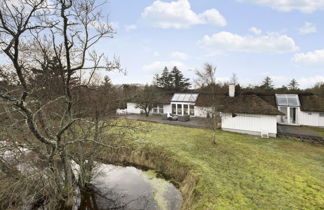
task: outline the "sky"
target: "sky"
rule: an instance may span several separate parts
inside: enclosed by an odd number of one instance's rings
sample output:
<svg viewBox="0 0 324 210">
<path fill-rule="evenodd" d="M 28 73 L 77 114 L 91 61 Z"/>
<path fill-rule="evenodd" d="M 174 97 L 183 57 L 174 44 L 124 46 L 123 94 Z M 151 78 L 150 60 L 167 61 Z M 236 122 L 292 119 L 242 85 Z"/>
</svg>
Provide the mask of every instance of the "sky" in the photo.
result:
<svg viewBox="0 0 324 210">
<path fill-rule="evenodd" d="M 110 77 L 115 84 L 132 83 L 140 83 L 144 84 L 152 82 L 154 74 L 161 72 L 166 65 L 169 69 L 176 65 L 189 79 L 194 79 L 196 70 L 201 70 L 206 62 L 212 64 L 217 68 L 217 80 L 224 82 L 230 80 L 232 73 L 236 74 L 240 83 L 245 86 L 250 84 L 257 85 L 268 75 L 272 78 L 276 86 L 287 85 L 292 78 L 296 79 L 302 88 L 312 87 L 316 82 L 324 82 L 324 0 L 198 0 L 109 0 L 103 9 L 116 32 L 115 37 L 100 42 L 96 49 L 112 57 L 116 56 L 120 58 L 121 65 L 127 71 L 127 75 L 117 72 L 109 73 Z"/>
</svg>

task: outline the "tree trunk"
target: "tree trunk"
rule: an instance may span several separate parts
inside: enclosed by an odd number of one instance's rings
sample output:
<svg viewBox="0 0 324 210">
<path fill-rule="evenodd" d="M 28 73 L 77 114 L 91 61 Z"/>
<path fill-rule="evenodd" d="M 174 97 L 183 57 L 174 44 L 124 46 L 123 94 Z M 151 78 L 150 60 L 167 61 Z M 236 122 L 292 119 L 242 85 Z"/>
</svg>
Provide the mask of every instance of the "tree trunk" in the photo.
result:
<svg viewBox="0 0 324 210">
<path fill-rule="evenodd" d="M 146 117 L 149 117 L 149 110 L 145 109 L 145 113 Z"/>
</svg>

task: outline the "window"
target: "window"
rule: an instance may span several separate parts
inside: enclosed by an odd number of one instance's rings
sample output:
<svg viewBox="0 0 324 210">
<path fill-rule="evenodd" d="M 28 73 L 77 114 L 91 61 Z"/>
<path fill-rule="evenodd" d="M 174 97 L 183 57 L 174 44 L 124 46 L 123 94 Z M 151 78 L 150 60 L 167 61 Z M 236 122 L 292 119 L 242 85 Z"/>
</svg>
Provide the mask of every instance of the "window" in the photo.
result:
<svg viewBox="0 0 324 210">
<path fill-rule="evenodd" d="M 190 105 L 190 115 L 193 116 L 194 114 L 194 105 Z"/>
<path fill-rule="evenodd" d="M 308 112 L 308 115 L 312 115 L 312 112 Z"/>
<path fill-rule="evenodd" d="M 178 115 L 182 115 L 182 104 L 177 104 L 177 113 Z"/>
<path fill-rule="evenodd" d="M 159 109 L 159 113 L 162 114 L 164 113 L 163 105 L 159 105 L 158 107 Z"/>
<path fill-rule="evenodd" d="M 172 114 L 176 114 L 176 104 L 172 104 Z"/>
<path fill-rule="evenodd" d="M 163 111 L 163 106 L 161 103 L 160 105 L 156 105 L 158 106 L 153 107 L 153 113 L 156 114 L 163 114 L 164 110 Z"/>
<path fill-rule="evenodd" d="M 174 102 L 196 102 L 197 98 L 198 98 L 198 94 L 196 93 L 175 93 L 172 98 L 171 101 Z"/>
<path fill-rule="evenodd" d="M 319 114 L 320 117 L 324 117 L 324 112 L 322 112 L 320 113 Z"/>
<path fill-rule="evenodd" d="M 184 106 L 183 104 L 184 114 L 184 115 L 188 115 L 188 105 L 186 103 Z"/>
<path fill-rule="evenodd" d="M 281 123 L 287 123 L 288 118 L 287 120 L 288 107 L 279 107 L 279 111 L 280 111 L 286 115 L 281 116 L 280 119 Z"/>
<path fill-rule="evenodd" d="M 300 106 L 300 104 L 299 99 L 297 94 L 276 94 L 276 99 L 278 107 L 279 106 L 287 106 L 296 107 Z"/>
<path fill-rule="evenodd" d="M 286 116 L 287 114 L 287 107 L 279 107 L 279 111 L 283 112 Z"/>
</svg>

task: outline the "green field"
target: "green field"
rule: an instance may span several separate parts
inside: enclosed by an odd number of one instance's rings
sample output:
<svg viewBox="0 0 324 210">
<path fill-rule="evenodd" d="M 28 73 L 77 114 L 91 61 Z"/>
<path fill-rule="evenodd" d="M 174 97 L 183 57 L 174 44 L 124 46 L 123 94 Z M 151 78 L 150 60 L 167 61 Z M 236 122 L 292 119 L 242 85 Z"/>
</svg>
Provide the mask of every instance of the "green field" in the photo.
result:
<svg viewBox="0 0 324 210">
<path fill-rule="evenodd" d="M 324 128 L 312 127 L 307 127 L 307 129 L 309 129 L 316 133 L 317 134 L 323 137 L 324 139 Z"/>
<path fill-rule="evenodd" d="M 197 201 L 193 204 L 192 209 L 324 209 L 324 146 L 316 145 L 285 139 L 262 139 L 255 137 L 219 131 L 216 146 L 211 143 L 211 130 L 190 128 L 160 124 L 137 122 L 143 126 L 149 128 L 149 132 L 135 132 L 135 143 L 141 148 L 158 148 L 171 154 L 181 162 L 189 164 L 199 177 L 199 182 L 196 189 Z"/>
</svg>

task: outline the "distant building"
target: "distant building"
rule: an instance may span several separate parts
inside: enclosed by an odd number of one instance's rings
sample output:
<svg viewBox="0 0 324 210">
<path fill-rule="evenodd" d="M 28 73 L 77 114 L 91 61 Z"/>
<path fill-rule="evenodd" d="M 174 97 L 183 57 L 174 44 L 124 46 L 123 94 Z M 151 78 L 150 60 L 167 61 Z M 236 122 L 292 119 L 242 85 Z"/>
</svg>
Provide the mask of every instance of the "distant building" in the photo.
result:
<svg viewBox="0 0 324 210">
<path fill-rule="evenodd" d="M 272 137 L 276 137 L 277 133 L 277 124 L 296 125 L 303 125 L 320 127 L 324 127 L 324 98 L 315 95 L 305 94 L 258 94 L 254 93 L 235 95 L 235 85 L 230 85 L 228 95 L 213 95 L 206 93 L 178 93 L 166 94 L 162 97 L 160 102 L 152 109 L 152 114 L 157 114 L 172 113 L 178 115 L 189 115 L 192 117 L 199 117 L 206 118 L 212 116 L 212 107 L 216 106 L 220 113 L 221 119 L 221 127 L 223 130 L 254 135 L 264 135 Z M 136 104 L 132 102 L 127 102 L 127 114 L 139 114 L 143 111 L 136 107 Z"/>
</svg>

